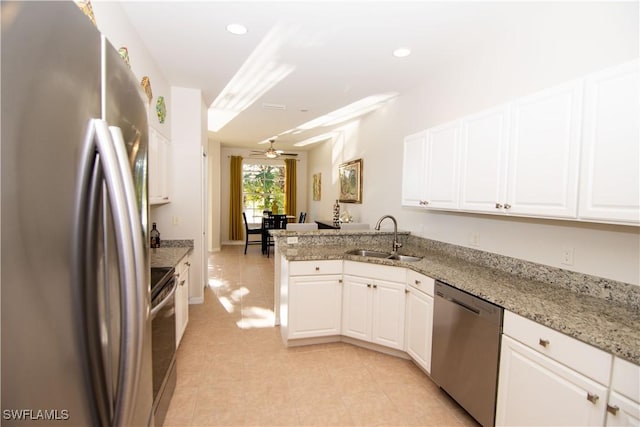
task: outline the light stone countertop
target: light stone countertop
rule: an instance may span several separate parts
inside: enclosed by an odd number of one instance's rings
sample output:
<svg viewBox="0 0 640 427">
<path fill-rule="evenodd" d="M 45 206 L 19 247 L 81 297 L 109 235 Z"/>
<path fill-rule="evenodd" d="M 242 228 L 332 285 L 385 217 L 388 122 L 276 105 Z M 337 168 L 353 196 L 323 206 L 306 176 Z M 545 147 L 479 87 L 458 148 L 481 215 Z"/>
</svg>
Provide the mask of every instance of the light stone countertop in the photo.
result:
<svg viewBox="0 0 640 427">
<path fill-rule="evenodd" d="M 402 262 L 383 259 L 346 255 L 346 251 L 354 248 L 389 251 L 388 245 L 353 246 L 345 245 L 303 246 L 284 244 L 282 240 L 279 244 L 280 254 L 289 261 L 306 260 L 326 260 L 337 259 L 368 262 L 382 265 L 403 266 L 444 282 L 503 307 L 508 310 L 589 344 L 628 361 L 640 365 L 640 312 L 603 299 L 581 294 L 562 287 L 527 279 L 439 252 L 406 245 L 400 250 L 401 254 L 423 256 L 423 260 L 416 262 Z"/>
<path fill-rule="evenodd" d="M 180 260 L 187 254 L 194 249 L 191 247 L 162 247 L 158 248 L 150 248 L 150 263 L 152 268 L 159 267 L 175 267 Z"/>
</svg>

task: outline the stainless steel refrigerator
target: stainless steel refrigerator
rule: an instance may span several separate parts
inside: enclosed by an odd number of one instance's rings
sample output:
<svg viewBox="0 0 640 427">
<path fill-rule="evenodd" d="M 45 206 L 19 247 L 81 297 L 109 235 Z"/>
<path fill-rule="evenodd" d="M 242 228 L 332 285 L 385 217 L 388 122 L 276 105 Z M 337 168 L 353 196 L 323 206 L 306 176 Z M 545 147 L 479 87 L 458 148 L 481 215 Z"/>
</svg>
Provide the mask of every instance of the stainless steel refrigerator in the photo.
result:
<svg viewBox="0 0 640 427">
<path fill-rule="evenodd" d="M 150 425 L 152 408 L 151 331 L 149 293 L 147 163 L 147 107 L 138 82 L 119 55 L 73 2 L 2 2 L 1 75 L 1 391 L 2 425 L 112 425 L 119 426 Z"/>
</svg>

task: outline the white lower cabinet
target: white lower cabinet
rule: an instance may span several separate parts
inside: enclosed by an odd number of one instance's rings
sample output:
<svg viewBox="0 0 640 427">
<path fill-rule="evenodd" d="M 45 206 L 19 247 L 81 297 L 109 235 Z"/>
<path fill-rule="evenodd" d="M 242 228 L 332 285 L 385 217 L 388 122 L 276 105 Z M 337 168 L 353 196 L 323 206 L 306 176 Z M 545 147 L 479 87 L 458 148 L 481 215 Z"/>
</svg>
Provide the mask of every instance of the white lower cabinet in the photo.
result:
<svg viewBox="0 0 640 427">
<path fill-rule="evenodd" d="M 610 354 L 510 312 L 505 311 L 498 388 L 496 415 L 496 425 L 502 426 L 525 425 L 548 426 L 604 426 L 612 359 Z"/>
<path fill-rule="evenodd" d="M 503 336 L 501 354 L 500 375 L 497 402 L 496 425 L 501 426 L 527 425 L 532 426 L 599 426 L 603 425 L 605 415 L 607 387 L 596 382 L 533 350 L 506 336 Z"/>
<path fill-rule="evenodd" d="M 640 366 L 631 363 L 616 357 L 614 359 L 610 393 L 607 406 L 607 411 L 606 426 L 640 426 Z"/>
<path fill-rule="evenodd" d="M 181 259 L 176 268 L 177 278 L 178 282 L 175 294 L 176 335 L 176 347 L 178 347 L 189 320 L 189 273 L 191 264 L 189 255 L 187 254 Z"/>
<path fill-rule="evenodd" d="M 433 322 L 433 293 L 434 279 L 428 277 L 408 270 L 407 277 L 406 300 L 405 327 L 405 345 L 406 351 L 418 365 L 422 367 L 426 372 L 430 373 L 431 363 L 432 332 Z"/>
<path fill-rule="evenodd" d="M 289 264 L 289 271 L 288 302 L 286 310 L 287 339 L 293 339 L 340 335 L 341 323 L 342 289 L 342 261 L 294 261 Z"/>
<path fill-rule="evenodd" d="M 391 267 L 346 261 L 344 269 L 343 283 L 342 330 L 343 335 L 400 350 L 404 350 L 405 288 L 406 272 L 403 268 Z M 368 274 L 368 276 L 352 275 L 355 274 Z M 395 279 L 394 281 L 386 280 L 386 278 Z"/>
</svg>

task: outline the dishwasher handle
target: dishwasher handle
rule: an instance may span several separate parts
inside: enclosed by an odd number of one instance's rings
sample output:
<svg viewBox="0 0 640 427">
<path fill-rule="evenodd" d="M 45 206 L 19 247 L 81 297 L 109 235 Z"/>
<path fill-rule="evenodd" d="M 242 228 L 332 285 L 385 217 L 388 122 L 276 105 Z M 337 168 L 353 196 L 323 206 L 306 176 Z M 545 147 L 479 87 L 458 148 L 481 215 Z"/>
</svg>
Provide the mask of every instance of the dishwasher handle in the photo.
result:
<svg viewBox="0 0 640 427">
<path fill-rule="evenodd" d="M 447 296 L 439 292 L 438 291 L 437 295 L 442 298 L 454 304 L 455 304 L 472 313 L 479 316 L 481 311 L 476 308 L 470 306 L 452 297 Z"/>
</svg>

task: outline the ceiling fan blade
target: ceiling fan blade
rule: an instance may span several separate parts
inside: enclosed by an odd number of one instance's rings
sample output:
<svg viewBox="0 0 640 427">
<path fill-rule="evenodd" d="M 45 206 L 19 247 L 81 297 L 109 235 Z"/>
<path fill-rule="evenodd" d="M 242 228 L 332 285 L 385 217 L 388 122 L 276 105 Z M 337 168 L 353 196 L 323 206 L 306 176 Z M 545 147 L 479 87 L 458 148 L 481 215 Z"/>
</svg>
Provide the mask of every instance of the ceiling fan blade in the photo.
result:
<svg viewBox="0 0 640 427">
<path fill-rule="evenodd" d="M 281 152 L 283 153 L 279 153 L 279 154 L 287 156 L 298 156 L 298 153 L 287 153 Z"/>
</svg>

